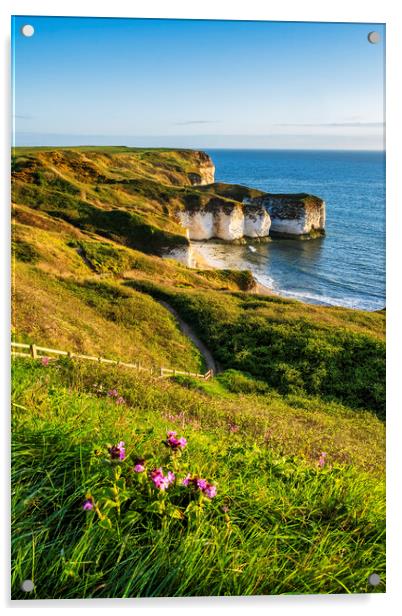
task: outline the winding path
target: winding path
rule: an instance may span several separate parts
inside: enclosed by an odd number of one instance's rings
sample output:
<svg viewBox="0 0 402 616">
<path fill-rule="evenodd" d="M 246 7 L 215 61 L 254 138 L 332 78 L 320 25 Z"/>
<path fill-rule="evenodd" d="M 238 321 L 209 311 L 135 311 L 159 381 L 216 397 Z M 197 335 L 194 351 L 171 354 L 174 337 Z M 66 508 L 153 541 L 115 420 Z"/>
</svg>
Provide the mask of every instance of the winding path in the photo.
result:
<svg viewBox="0 0 402 616">
<path fill-rule="evenodd" d="M 154 298 L 155 300 L 170 312 L 177 322 L 182 333 L 192 341 L 203 357 L 206 365 L 207 371 L 212 371 L 213 375 L 214 375 L 222 371 L 220 364 L 215 360 L 211 352 L 208 348 L 199 338 L 190 325 L 184 321 L 173 307 L 165 301 Z M 99 277 L 103 276 L 97 272 L 95 267 L 85 254 L 84 250 L 81 247 L 77 248 L 77 253 L 82 259 L 89 269 Z"/>
<path fill-rule="evenodd" d="M 212 370 L 214 375 L 221 371 L 219 362 L 216 362 L 210 350 L 206 346 L 198 337 L 190 325 L 185 322 L 171 305 L 162 300 L 156 300 L 174 316 L 183 334 L 189 338 L 198 349 L 203 357 L 207 368 L 207 370 Z"/>
</svg>

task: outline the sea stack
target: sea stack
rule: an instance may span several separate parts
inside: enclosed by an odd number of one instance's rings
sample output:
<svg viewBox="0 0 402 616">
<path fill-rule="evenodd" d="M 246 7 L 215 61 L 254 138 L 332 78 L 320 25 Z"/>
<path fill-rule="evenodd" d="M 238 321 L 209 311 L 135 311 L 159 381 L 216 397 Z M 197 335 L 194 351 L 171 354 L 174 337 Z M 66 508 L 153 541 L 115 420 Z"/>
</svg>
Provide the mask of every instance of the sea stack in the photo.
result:
<svg viewBox="0 0 402 616">
<path fill-rule="evenodd" d="M 325 203 L 321 198 L 304 193 L 296 194 L 273 194 L 267 193 L 262 196 L 251 199 L 245 199 L 242 203 L 252 206 L 257 206 L 264 207 L 269 214 L 271 219 L 271 224 L 270 235 L 281 237 L 291 237 L 307 238 L 318 237 L 325 234 Z"/>
<path fill-rule="evenodd" d="M 271 224 L 270 216 L 263 206 L 256 204 L 246 204 L 227 201 L 217 198 L 213 198 L 205 205 L 188 205 L 184 210 L 178 211 L 178 217 L 182 226 L 187 229 L 189 240 L 207 240 L 213 238 L 231 242 L 240 240 L 245 237 L 252 238 L 263 238 L 268 236 Z"/>
</svg>

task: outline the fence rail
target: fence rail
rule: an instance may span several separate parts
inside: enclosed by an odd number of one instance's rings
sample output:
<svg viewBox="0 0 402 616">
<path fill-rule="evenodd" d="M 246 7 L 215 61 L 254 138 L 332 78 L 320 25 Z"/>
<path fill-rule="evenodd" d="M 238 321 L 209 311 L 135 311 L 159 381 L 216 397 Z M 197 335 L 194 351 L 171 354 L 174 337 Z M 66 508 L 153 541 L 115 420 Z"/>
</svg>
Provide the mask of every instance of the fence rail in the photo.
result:
<svg viewBox="0 0 402 616">
<path fill-rule="evenodd" d="M 34 359 L 42 359 L 51 355 L 62 356 L 70 358 L 94 361 L 99 363 L 120 366 L 140 371 L 145 371 L 163 378 L 166 377 L 179 375 L 188 376 L 205 380 L 210 379 L 213 375 L 213 371 L 209 370 L 205 374 L 179 370 L 162 367 L 154 368 L 144 365 L 139 362 L 129 363 L 118 360 L 113 360 L 98 356 L 93 356 L 39 346 L 35 344 L 20 343 L 16 342 L 11 342 L 11 352 L 12 356 L 26 357 Z M 27 352 L 20 351 L 15 349 L 25 349 Z M 52 356 L 48 359 L 55 359 Z"/>
</svg>

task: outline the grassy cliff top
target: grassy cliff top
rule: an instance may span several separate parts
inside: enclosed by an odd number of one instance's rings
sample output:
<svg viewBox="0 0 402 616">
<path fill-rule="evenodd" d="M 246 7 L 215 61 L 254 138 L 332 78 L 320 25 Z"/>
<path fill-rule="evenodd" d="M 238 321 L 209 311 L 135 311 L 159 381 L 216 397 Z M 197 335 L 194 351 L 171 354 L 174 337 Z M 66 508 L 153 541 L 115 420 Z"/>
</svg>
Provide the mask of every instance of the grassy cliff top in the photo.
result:
<svg viewBox="0 0 402 616">
<path fill-rule="evenodd" d="M 71 148 L 15 148 L 12 157 L 12 199 L 15 204 L 43 212 L 59 220 L 63 220 L 82 230 L 95 233 L 129 247 L 139 249 L 146 253 L 161 254 L 165 248 L 189 244 L 183 228 L 176 219 L 176 212 L 191 203 L 207 203 L 217 195 L 204 194 L 193 184 L 205 178 L 205 169 L 212 168 L 212 163 L 206 153 L 198 151 L 181 150 L 107 147 Z"/>
</svg>

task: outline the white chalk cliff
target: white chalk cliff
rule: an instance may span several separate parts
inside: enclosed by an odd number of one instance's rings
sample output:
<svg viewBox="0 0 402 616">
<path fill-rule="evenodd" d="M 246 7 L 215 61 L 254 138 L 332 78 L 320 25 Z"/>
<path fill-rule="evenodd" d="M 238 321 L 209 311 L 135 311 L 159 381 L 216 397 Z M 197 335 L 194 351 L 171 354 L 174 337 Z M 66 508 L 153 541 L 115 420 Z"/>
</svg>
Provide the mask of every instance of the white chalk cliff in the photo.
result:
<svg viewBox="0 0 402 616">
<path fill-rule="evenodd" d="M 233 203 L 215 200 L 215 203 L 195 208 L 188 208 L 177 212 L 178 219 L 183 227 L 188 230 L 188 236 L 190 240 L 206 240 L 215 238 L 227 241 L 239 240 L 244 237 L 257 238 L 268 237 L 271 223 L 270 217 L 266 209 L 260 205 L 252 204 Z"/>
<path fill-rule="evenodd" d="M 187 232 L 187 240 L 208 240 L 214 238 L 230 242 L 237 241 L 247 238 L 253 239 L 264 238 L 270 235 L 275 236 L 310 238 L 325 235 L 325 202 L 318 197 L 304 193 L 296 194 L 277 194 L 267 193 L 241 185 L 227 184 L 220 182 L 214 183 L 215 167 L 209 155 L 201 151 L 185 152 L 188 159 L 186 170 L 185 186 L 191 185 L 197 188 L 183 192 L 184 197 L 180 204 L 176 203 L 172 213 L 174 218 Z"/>
<path fill-rule="evenodd" d="M 294 236 L 306 236 L 323 235 L 325 231 L 325 202 L 321 199 L 315 196 L 302 193 L 285 195 L 277 194 L 268 194 L 252 199 L 244 199 L 245 205 L 255 205 L 265 208 L 269 214 L 272 222 L 271 229 L 271 235 Z"/>
</svg>

